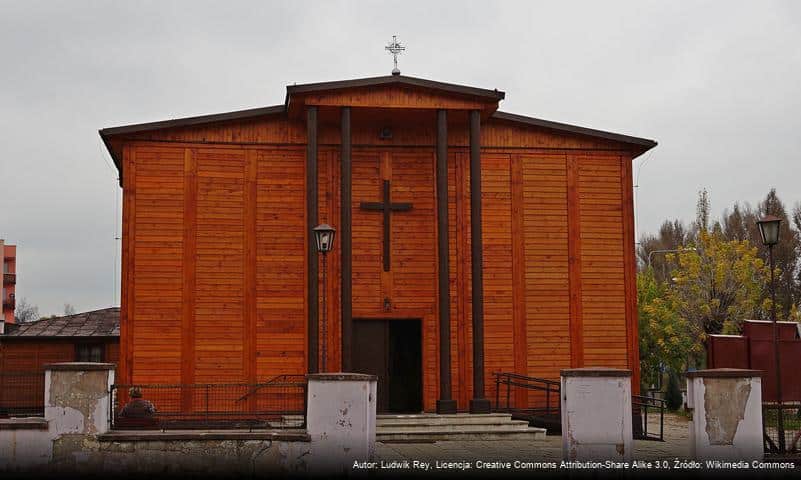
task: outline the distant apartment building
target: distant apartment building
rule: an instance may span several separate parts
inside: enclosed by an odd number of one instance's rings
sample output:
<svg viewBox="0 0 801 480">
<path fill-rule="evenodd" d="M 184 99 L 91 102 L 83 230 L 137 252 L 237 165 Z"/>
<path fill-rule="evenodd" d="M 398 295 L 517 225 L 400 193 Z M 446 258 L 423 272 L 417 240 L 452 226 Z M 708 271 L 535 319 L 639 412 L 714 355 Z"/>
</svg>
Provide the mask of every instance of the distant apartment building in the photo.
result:
<svg viewBox="0 0 801 480">
<path fill-rule="evenodd" d="M 16 304 L 15 296 L 16 276 L 16 245 L 9 245 L 5 244 L 4 240 L 0 239 L 0 258 L 2 261 L 2 315 L 0 319 L 7 324 L 11 324 L 15 322 L 14 316 Z"/>
</svg>

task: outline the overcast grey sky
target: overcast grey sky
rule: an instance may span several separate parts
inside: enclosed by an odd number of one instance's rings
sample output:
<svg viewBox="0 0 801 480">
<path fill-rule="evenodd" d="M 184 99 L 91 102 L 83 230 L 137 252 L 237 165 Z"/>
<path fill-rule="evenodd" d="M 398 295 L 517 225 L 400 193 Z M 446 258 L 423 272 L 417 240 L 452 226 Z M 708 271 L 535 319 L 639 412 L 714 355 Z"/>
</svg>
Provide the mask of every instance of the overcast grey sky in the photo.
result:
<svg viewBox="0 0 801 480">
<path fill-rule="evenodd" d="M 801 174 L 801 2 L 668 1 L 550 2 L 527 1 L 257 2 L 41 2 L 0 0 L 0 237 L 18 245 L 18 296 L 39 306 L 41 314 L 61 313 L 67 301 L 79 311 L 109 306 L 114 300 L 115 233 L 120 216 L 116 175 L 97 135 L 98 128 L 282 103 L 286 85 L 388 74 L 393 66 L 383 47 L 394 33 L 409 47 L 399 62 L 403 74 L 506 91 L 503 111 L 651 138 L 661 144 L 636 162 L 638 233 L 654 231 L 665 217 L 693 218 L 697 190 L 708 187 L 716 215 L 736 200 L 755 203 L 773 186 L 788 205 L 801 200 L 798 184 Z"/>
</svg>

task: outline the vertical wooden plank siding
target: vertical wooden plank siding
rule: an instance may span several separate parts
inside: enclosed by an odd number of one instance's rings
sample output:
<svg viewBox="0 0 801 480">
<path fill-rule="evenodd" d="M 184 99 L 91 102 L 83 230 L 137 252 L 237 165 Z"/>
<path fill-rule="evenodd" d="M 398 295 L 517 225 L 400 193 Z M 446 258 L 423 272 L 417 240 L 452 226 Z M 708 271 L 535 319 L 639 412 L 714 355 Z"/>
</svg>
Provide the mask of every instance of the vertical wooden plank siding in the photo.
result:
<svg viewBox="0 0 801 480">
<path fill-rule="evenodd" d="M 376 201 L 381 198 L 380 155 L 374 151 L 356 149 L 352 156 L 352 194 L 353 198 L 352 209 L 353 289 L 353 318 L 363 318 L 377 312 L 383 312 L 383 304 L 384 292 L 382 286 L 382 253 L 383 229 L 380 216 L 373 212 L 367 212 L 359 208 L 359 202 Z"/>
<path fill-rule="evenodd" d="M 133 284 L 133 241 L 135 237 L 135 223 L 132 219 L 135 196 L 135 164 L 133 160 L 133 148 L 129 145 L 125 145 L 123 149 L 123 171 L 129 172 L 122 177 L 123 184 L 122 215 L 121 280 L 121 288 L 120 297 L 121 301 L 120 316 L 120 363 L 117 373 L 121 383 L 130 383 L 132 379 L 132 368 L 133 340 L 132 331 L 134 319 L 132 311 L 134 304 L 132 295 L 134 291 Z"/>
<path fill-rule="evenodd" d="M 471 280 L 470 205 L 469 156 L 463 153 L 457 153 L 454 161 L 455 192 L 453 221 L 455 234 L 454 263 L 456 267 L 455 292 L 454 296 L 457 300 L 456 321 L 458 328 L 457 348 L 459 360 L 458 381 L 458 403 L 464 408 L 469 402 L 472 392 L 472 321 L 471 298 Z"/>
<path fill-rule="evenodd" d="M 392 264 L 390 290 L 392 308 L 388 313 L 382 308 L 370 312 L 370 316 L 383 315 L 395 318 L 422 321 L 422 334 L 424 407 L 429 411 L 435 408 L 439 385 L 438 353 L 437 284 L 437 266 L 435 156 L 431 150 L 412 150 L 391 153 L 391 171 L 392 201 L 399 203 L 408 202 L 414 204 L 410 211 L 393 213 L 394 218 L 391 224 L 391 256 Z M 379 214 L 368 215 L 381 227 L 382 221 Z M 380 243 L 365 247 L 380 251 Z M 374 195 L 381 195 L 379 187 Z"/>
<path fill-rule="evenodd" d="M 558 380 L 560 369 L 571 365 L 571 317 L 570 304 L 567 171 L 565 154 L 527 154 L 519 154 L 523 179 L 523 220 L 525 263 L 525 311 L 528 375 Z M 545 396 L 532 392 L 528 399 L 530 406 L 536 406 Z"/>
<path fill-rule="evenodd" d="M 515 331 L 513 298 L 514 280 L 512 225 L 511 156 L 507 154 L 483 154 L 481 167 L 482 227 L 483 248 L 484 334 L 483 348 L 485 357 L 484 366 L 484 375 L 489 381 L 486 388 L 488 397 L 494 401 L 496 393 L 493 372 L 515 372 L 514 335 Z"/>
<path fill-rule="evenodd" d="M 185 148 L 184 153 L 184 167 L 183 244 L 183 293 L 181 329 L 181 384 L 194 384 L 196 366 L 195 359 L 195 339 L 194 335 L 196 279 L 197 239 L 197 192 L 196 163 L 193 149 Z M 191 405 L 191 397 L 186 390 L 182 403 L 186 409 Z"/>
<path fill-rule="evenodd" d="M 579 173 L 578 159 L 572 154 L 567 157 L 567 182 L 568 254 L 570 305 L 570 339 L 571 367 L 575 368 L 584 366 L 584 343 L 583 336 L 584 332 L 583 323 L 584 319 L 582 295 L 582 276 L 581 255 L 582 249 L 580 228 L 581 224 L 581 204 L 578 191 Z"/>
<path fill-rule="evenodd" d="M 629 365 L 627 321 L 626 311 L 624 242 L 623 235 L 621 168 L 619 155 L 595 155 L 578 157 L 578 188 L 580 199 L 581 264 L 584 355 L 586 365 L 625 368 Z"/>
<path fill-rule="evenodd" d="M 639 383 L 631 157 L 607 141 L 547 132 L 488 119 L 486 129 L 467 121 L 463 113 L 448 115 L 447 141 L 438 143 L 433 112 L 402 112 L 393 139 L 379 141 L 365 124 L 365 111 L 335 107 L 309 108 L 306 121 L 271 118 L 213 126 L 207 125 L 146 134 L 157 141 L 126 142 L 123 149 L 123 242 L 120 381 L 148 383 L 264 381 L 278 374 L 317 371 L 322 341 L 327 345 L 329 370 L 348 367 L 350 321 L 377 318 L 422 321 L 424 409 L 434 411 L 437 398 L 452 398 L 463 411 L 475 399 L 494 398 L 493 371 L 504 371 L 555 379 L 563 367 L 592 365 L 633 368 L 635 391 Z M 391 201 L 413 203 L 411 211 L 391 213 L 391 271 L 382 271 L 383 215 L 360 209 L 359 202 L 382 201 L 382 179 L 391 180 Z M 338 228 L 337 249 L 328 256 L 328 291 L 319 291 L 321 273 L 310 228 L 324 221 Z M 543 395 L 520 390 L 513 399 L 514 405 L 541 405 Z M 322 294 L 327 297 L 328 336 L 318 336 Z M 339 111 L 342 128 L 318 120 L 318 114 L 328 119 Z M 415 114 L 427 120 L 419 125 L 405 125 Z"/>
<path fill-rule="evenodd" d="M 258 151 L 249 149 L 245 153 L 245 188 L 244 211 L 245 229 L 244 248 L 245 252 L 243 269 L 244 273 L 244 348 L 243 352 L 244 376 L 248 383 L 254 383 L 258 382 L 256 357 L 257 347 L 257 241 L 257 207 Z"/>
<path fill-rule="evenodd" d="M 258 381 L 265 381 L 279 374 L 297 374 L 306 372 L 307 348 L 308 303 L 305 294 L 307 289 L 306 268 L 306 220 L 304 216 L 306 197 L 304 155 L 303 148 L 257 150 L 256 211 L 256 367 Z"/>
<path fill-rule="evenodd" d="M 241 149 L 216 149 L 198 149 L 195 153 L 197 169 L 197 244 L 196 256 L 197 270 L 194 326 L 196 371 L 194 380 L 200 383 L 231 382 L 241 382 L 245 380 L 244 356 L 245 338 L 244 270 L 245 258 L 245 152 Z"/>
<path fill-rule="evenodd" d="M 156 146 L 148 147 L 142 146 L 135 149 L 133 167 L 126 174 L 135 184 L 135 203 L 132 207 L 131 220 L 135 222 L 131 257 L 129 261 L 135 272 L 135 282 L 129 282 L 129 306 L 133 307 L 134 328 L 128 325 L 134 347 L 132 381 L 136 383 L 180 383 L 182 371 L 181 359 L 183 299 L 183 264 L 185 191 L 184 187 L 185 165 L 185 153 L 183 148 Z"/>
<path fill-rule="evenodd" d="M 341 330 L 340 277 L 338 273 L 341 267 L 339 251 L 342 247 L 340 231 L 338 230 L 334 249 L 324 256 L 320 255 L 319 261 L 321 268 L 324 261 L 327 269 L 327 280 L 325 290 L 322 290 L 323 276 L 322 267 L 319 272 L 319 280 L 321 287 L 319 300 L 321 348 L 319 358 L 321 367 L 323 358 L 322 345 L 324 341 L 326 348 L 326 367 L 328 371 L 342 371 L 337 369 L 341 364 L 342 340 Z M 334 151 L 328 150 L 319 152 L 318 171 L 318 208 L 319 222 L 330 224 L 336 228 L 339 216 L 340 194 L 339 175 L 337 165 L 338 156 Z M 326 317 L 326 336 L 323 338 L 322 323 L 324 313 Z M 323 305 L 325 299 L 325 310 Z M 340 249 L 336 248 L 339 244 Z"/>
<path fill-rule="evenodd" d="M 628 365 L 632 370 L 632 392 L 638 395 L 640 388 L 639 349 L 636 271 L 636 240 L 634 230 L 634 219 L 632 161 L 630 154 L 625 154 L 620 156 L 621 166 L 621 179 L 623 198 L 623 233 L 625 282 L 626 319 L 628 338 Z"/>
<path fill-rule="evenodd" d="M 524 186 L 522 158 L 519 154 L 511 155 L 510 174 L 511 206 L 511 244 L 512 292 L 512 307 L 514 372 L 523 375 L 528 375 L 527 327 L 526 322 L 526 268 L 525 247 Z M 524 389 L 516 389 L 515 406 L 528 406 L 528 392 Z"/>
</svg>

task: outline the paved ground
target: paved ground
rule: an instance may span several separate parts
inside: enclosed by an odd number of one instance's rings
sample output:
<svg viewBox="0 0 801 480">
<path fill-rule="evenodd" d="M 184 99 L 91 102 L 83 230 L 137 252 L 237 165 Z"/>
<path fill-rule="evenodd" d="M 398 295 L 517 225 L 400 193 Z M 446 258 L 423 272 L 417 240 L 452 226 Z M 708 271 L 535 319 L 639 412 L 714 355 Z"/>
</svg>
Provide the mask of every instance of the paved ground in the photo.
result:
<svg viewBox="0 0 801 480">
<path fill-rule="evenodd" d="M 429 462 L 438 461 L 482 460 L 491 461 L 561 461 L 561 436 L 548 436 L 545 440 L 536 442 L 510 441 L 448 441 L 424 444 L 377 444 L 377 460 L 381 461 L 404 460 Z M 672 414 L 665 414 L 665 442 L 638 440 L 634 442 L 634 459 L 643 460 L 671 459 L 676 458 L 685 459 L 689 456 L 688 433 L 688 420 L 684 417 Z M 658 428 L 658 424 L 652 424 L 649 429 Z"/>
</svg>

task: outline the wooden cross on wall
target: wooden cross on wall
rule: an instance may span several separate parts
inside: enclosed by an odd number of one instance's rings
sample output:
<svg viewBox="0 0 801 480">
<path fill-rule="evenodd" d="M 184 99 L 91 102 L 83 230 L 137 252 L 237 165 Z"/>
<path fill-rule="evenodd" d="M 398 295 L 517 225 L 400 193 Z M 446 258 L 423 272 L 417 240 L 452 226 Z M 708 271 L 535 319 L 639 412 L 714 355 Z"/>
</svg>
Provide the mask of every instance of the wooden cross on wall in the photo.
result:
<svg viewBox="0 0 801 480">
<path fill-rule="evenodd" d="M 383 267 L 384 271 L 390 271 L 390 252 L 391 212 L 400 212 L 412 210 L 412 203 L 391 203 L 390 194 L 391 189 L 389 180 L 383 180 L 383 202 L 360 202 L 360 208 L 364 210 L 383 212 Z"/>
</svg>

